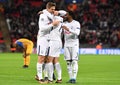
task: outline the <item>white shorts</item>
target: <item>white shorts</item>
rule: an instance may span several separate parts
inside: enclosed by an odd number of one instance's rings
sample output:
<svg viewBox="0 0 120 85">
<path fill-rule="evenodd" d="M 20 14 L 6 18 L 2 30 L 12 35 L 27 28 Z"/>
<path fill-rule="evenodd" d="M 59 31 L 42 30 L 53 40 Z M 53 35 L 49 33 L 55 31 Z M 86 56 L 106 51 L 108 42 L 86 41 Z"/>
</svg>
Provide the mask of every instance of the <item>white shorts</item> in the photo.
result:
<svg viewBox="0 0 120 85">
<path fill-rule="evenodd" d="M 37 43 L 37 54 L 39 55 L 46 56 L 48 54 L 48 50 L 49 42 L 46 37 L 41 37 L 39 38 L 38 36 Z"/>
<path fill-rule="evenodd" d="M 79 48 L 78 46 L 73 46 L 75 47 L 64 47 L 64 59 L 67 60 L 78 60 Z"/>
<path fill-rule="evenodd" d="M 54 57 L 59 57 L 61 49 L 62 49 L 62 42 L 60 41 L 50 41 L 49 44 L 49 49 L 48 53 L 49 51 L 49 56 Z"/>
</svg>

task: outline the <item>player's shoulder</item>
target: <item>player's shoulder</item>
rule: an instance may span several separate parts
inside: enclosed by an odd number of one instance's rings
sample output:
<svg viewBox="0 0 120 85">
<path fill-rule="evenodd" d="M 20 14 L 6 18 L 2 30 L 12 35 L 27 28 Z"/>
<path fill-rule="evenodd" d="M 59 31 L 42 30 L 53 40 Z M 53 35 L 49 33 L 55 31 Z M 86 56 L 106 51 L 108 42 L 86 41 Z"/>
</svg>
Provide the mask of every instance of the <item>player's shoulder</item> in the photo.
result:
<svg viewBox="0 0 120 85">
<path fill-rule="evenodd" d="M 79 22 L 77 20 L 73 20 L 72 25 L 75 27 L 79 27 L 80 29 L 81 26 Z"/>
<path fill-rule="evenodd" d="M 45 14 L 42 14 L 39 16 L 39 20 L 42 21 L 46 20 L 47 16 Z"/>
<path fill-rule="evenodd" d="M 80 25 L 80 22 L 76 20 L 73 20 L 73 23 L 77 25 Z"/>
<path fill-rule="evenodd" d="M 80 23 L 76 20 L 73 20 L 73 23 Z"/>
<path fill-rule="evenodd" d="M 45 14 L 40 14 L 40 18 L 44 18 L 47 17 Z"/>
</svg>

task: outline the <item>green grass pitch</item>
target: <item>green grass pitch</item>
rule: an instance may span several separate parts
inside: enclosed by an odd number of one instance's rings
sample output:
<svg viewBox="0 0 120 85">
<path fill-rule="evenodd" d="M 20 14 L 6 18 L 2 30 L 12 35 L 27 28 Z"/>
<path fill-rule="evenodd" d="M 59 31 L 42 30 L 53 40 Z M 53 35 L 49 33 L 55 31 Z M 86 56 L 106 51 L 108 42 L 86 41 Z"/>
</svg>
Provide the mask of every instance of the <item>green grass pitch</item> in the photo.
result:
<svg viewBox="0 0 120 85">
<path fill-rule="evenodd" d="M 120 55 L 80 55 L 79 66 L 79 70 L 77 78 L 77 83 L 74 85 L 120 85 Z M 40 85 L 34 78 L 34 77 L 36 74 L 36 68 L 37 56 L 36 54 L 32 54 L 31 56 L 31 60 L 30 67 L 26 69 L 22 68 L 23 62 L 22 53 L 0 53 L 0 85 Z M 71 85 L 66 83 L 68 80 L 69 79 L 66 66 L 66 62 L 64 60 L 63 55 L 61 55 L 60 60 L 61 65 L 62 69 L 62 75 L 63 83 L 60 85 Z M 48 84 L 51 85 L 59 85 L 57 84 Z"/>
</svg>

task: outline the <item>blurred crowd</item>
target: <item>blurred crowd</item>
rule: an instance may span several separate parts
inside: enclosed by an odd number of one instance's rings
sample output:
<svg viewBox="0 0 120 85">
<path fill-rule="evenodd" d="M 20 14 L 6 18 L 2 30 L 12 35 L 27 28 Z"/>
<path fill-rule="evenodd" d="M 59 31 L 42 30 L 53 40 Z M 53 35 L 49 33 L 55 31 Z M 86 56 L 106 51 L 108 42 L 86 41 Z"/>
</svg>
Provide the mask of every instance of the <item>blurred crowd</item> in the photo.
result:
<svg viewBox="0 0 120 85">
<path fill-rule="evenodd" d="M 80 0 L 80 3 L 79 0 L 13 0 L 13 2 L 6 5 L 4 5 L 4 14 L 6 18 L 7 23 L 9 28 L 11 40 L 13 40 L 10 42 L 14 42 L 17 38 L 18 39 L 22 37 L 26 37 L 32 40 L 36 47 L 36 41 L 38 29 L 38 23 L 39 15 L 37 14 L 38 12 L 39 11 L 45 8 L 45 3 L 46 5 L 47 1 L 55 1 L 57 4 L 57 9 L 70 10 L 74 12 L 75 14 L 75 19 L 79 21 L 81 24 L 81 32 L 79 37 L 81 46 L 82 45 L 87 44 L 90 46 L 90 45 L 94 45 L 98 43 L 102 43 L 104 45 L 108 45 L 109 48 L 119 48 L 120 38 L 120 0 Z"/>
</svg>

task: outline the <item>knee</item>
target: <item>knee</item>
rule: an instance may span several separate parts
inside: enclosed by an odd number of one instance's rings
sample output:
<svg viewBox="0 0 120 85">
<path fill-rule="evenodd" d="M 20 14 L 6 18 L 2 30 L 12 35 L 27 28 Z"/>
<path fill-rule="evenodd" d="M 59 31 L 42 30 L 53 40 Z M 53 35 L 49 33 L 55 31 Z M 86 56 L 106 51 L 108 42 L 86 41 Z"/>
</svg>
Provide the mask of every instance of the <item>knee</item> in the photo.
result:
<svg viewBox="0 0 120 85">
<path fill-rule="evenodd" d="M 59 63 L 59 58 L 55 57 L 53 61 L 54 64 Z"/>
<path fill-rule="evenodd" d="M 39 63 L 44 63 L 44 57 L 40 57 L 39 55 L 38 60 Z"/>
<path fill-rule="evenodd" d="M 53 64 L 53 59 L 55 58 L 51 57 L 48 57 L 46 61 L 48 63 L 52 62 Z"/>
</svg>

